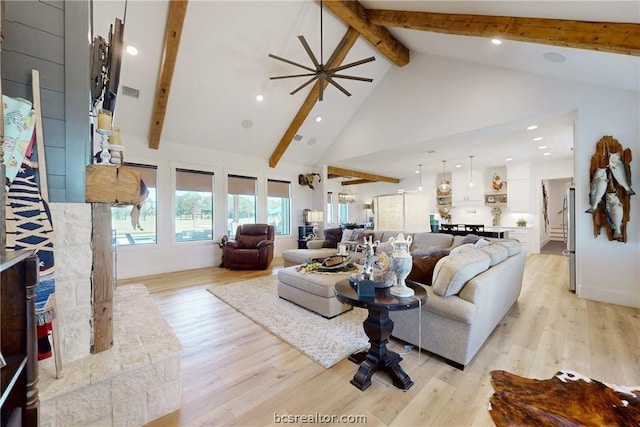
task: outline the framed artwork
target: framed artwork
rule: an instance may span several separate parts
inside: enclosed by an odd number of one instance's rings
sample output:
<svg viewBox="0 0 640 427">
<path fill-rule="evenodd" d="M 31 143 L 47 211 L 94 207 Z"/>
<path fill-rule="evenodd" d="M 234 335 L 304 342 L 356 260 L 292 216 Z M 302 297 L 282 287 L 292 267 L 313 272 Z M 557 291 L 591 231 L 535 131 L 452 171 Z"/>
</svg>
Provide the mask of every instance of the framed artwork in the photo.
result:
<svg viewBox="0 0 640 427">
<path fill-rule="evenodd" d="M 494 196 L 487 196 L 487 202 L 490 203 L 495 203 L 496 201 Z"/>
</svg>

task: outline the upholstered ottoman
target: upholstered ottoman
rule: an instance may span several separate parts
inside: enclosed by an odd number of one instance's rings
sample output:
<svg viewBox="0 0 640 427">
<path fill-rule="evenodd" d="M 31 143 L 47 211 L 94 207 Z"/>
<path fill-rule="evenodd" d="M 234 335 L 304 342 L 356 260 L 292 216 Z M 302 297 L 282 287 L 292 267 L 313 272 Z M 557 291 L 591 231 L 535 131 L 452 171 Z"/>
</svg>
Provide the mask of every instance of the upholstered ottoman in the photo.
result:
<svg viewBox="0 0 640 427">
<path fill-rule="evenodd" d="M 298 272 L 296 266 L 291 266 L 278 271 L 278 296 L 323 316 L 327 318 L 331 318 L 351 309 L 351 306 L 340 302 L 336 299 L 334 289 L 335 284 L 339 281 L 348 278 L 350 273 L 304 273 Z"/>
</svg>

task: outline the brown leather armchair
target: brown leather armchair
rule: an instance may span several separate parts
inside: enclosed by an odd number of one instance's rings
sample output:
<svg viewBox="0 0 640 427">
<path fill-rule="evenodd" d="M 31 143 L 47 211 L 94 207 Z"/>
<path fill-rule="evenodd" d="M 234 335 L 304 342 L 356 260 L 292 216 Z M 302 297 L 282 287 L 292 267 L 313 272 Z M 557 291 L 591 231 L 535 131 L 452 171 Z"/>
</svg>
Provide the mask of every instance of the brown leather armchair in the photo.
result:
<svg viewBox="0 0 640 427">
<path fill-rule="evenodd" d="M 237 227 L 235 239 L 227 241 L 223 249 L 224 264 L 225 268 L 239 270 L 266 269 L 271 263 L 273 259 L 274 245 L 274 226 L 266 224 L 244 224 Z"/>
</svg>

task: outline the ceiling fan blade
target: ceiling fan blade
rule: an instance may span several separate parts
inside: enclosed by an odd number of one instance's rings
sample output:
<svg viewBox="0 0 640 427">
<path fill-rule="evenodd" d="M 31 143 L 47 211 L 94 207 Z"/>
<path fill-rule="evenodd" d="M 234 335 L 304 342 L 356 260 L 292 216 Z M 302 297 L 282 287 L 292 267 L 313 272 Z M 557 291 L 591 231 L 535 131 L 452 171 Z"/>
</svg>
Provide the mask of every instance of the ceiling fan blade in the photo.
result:
<svg viewBox="0 0 640 427">
<path fill-rule="evenodd" d="M 269 77 L 271 80 L 282 79 L 292 78 L 299 77 L 305 77 L 314 76 L 317 74 L 315 73 L 307 73 L 305 74 L 300 74 L 283 76 L 279 76 Z"/>
<path fill-rule="evenodd" d="M 317 60 L 315 56 L 311 50 L 303 35 L 299 35 L 298 38 L 302 44 L 308 55 L 311 59 L 313 63 L 316 68 L 316 70 L 320 70 L 320 65 Z"/>
<path fill-rule="evenodd" d="M 308 67 L 283 58 L 277 56 L 272 54 L 269 54 L 268 56 L 275 59 L 279 60 L 304 69 L 314 73 L 317 71 L 313 69 Z"/>
<path fill-rule="evenodd" d="M 316 74 L 314 77 L 310 79 L 306 82 L 300 86 L 290 93 L 292 95 L 293 95 L 311 83 L 317 79 L 318 77 Z"/>
<path fill-rule="evenodd" d="M 373 80 L 372 78 L 368 78 L 352 76 L 347 75 L 335 74 L 333 74 L 329 75 L 333 78 L 341 78 L 353 80 L 369 82 L 373 82 Z"/>
<path fill-rule="evenodd" d="M 350 96 L 352 95 L 349 92 L 336 82 L 329 76 L 328 75 L 325 79 L 345 94 L 345 95 Z"/>
<path fill-rule="evenodd" d="M 343 48 L 348 42 L 348 38 L 343 38 L 338 45 L 326 63 L 327 67 L 328 66 L 333 63 L 333 62 L 337 56 Z"/>
<path fill-rule="evenodd" d="M 356 66 L 376 60 L 375 59 L 375 57 L 371 57 L 361 60 L 357 61 L 347 64 L 328 70 L 329 73 L 335 73 L 333 72 L 339 71 L 352 67 Z"/>
</svg>

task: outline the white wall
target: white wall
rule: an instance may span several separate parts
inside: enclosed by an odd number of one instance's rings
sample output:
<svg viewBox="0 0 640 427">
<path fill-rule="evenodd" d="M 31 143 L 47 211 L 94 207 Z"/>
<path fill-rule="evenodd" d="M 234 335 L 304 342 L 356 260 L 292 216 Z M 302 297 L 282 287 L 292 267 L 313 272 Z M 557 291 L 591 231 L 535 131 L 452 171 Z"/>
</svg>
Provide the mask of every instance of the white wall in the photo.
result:
<svg viewBox="0 0 640 427">
<path fill-rule="evenodd" d="M 319 192 L 317 185 L 315 191 L 299 185 L 297 177 L 299 173 L 311 172 L 299 166 L 282 162 L 275 168 L 269 168 L 267 161 L 248 155 L 244 156 L 204 149 L 173 142 L 161 141 L 159 150 L 149 150 L 147 140 L 122 134 L 122 142 L 125 147 L 124 158 L 128 162 L 157 165 L 158 189 L 157 214 L 157 245 L 118 246 L 117 250 L 117 278 L 125 278 L 219 265 L 221 261 L 221 249 L 213 242 L 175 242 L 173 229 L 174 203 L 172 196 L 174 192 L 174 185 L 171 178 L 171 171 L 177 167 L 214 172 L 214 193 L 215 206 L 214 241 L 218 241 L 226 232 L 226 200 L 227 174 L 235 174 L 257 177 L 258 198 L 257 217 L 258 222 L 266 222 L 266 187 L 267 179 L 290 180 L 293 200 L 292 213 L 291 234 L 286 236 L 277 236 L 275 243 L 275 255 L 280 256 L 283 250 L 297 248 L 297 227 L 302 224 L 302 213 L 303 209 L 312 207 L 314 194 Z"/>
<path fill-rule="evenodd" d="M 534 75 L 426 55 L 412 54 L 411 64 L 401 68 L 392 68 L 343 130 L 323 158 L 325 162 L 364 155 L 389 148 L 389 140 L 397 147 L 518 120 L 532 119 L 572 112 L 576 114 L 576 132 L 574 152 L 574 166 L 578 212 L 584 212 L 588 203 L 590 159 L 598 140 L 604 135 L 612 135 L 637 155 L 640 151 L 640 98 L 638 92 L 618 90 Z M 640 233 L 638 196 L 633 196 L 627 232 L 628 243 L 609 242 L 604 234 L 594 239 L 590 216 L 579 214 L 577 218 L 577 292 L 580 297 L 619 304 L 640 307 Z M 637 161 L 632 163 L 633 188 L 640 188 Z"/>
<path fill-rule="evenodd" d="M 640 100 L 637 92 L 617 90 L 414 53 L 411 63 L 404 67 L 391 69 L 326 152 L 321 161 L 323 165 L 346 158 L 354 158 L 377 151 L 389 149 L 389 141 L 399 146 L 502 124 L 511 121 L 553 116 L 574 111 L 577 118 L 574 157 L 578 211 L 587 209 L 589 187 L 589 163 L 597 141 L 604 135 L 612 135 L 636 154 L 640 152 Z M 590 299 L 640 307 L 640 241 L 638 196 L 631 197 L 632 204 L 627 243 L 609 242 L 604 235 L 594 239 L 589 215 L 577 215 L 577 241 L 578 295 Z M 264 192 L 266 178 L 273 176 L 292 180 L 293 186 L 294 219 L 301 216 L 302 209 L 311 206 L 323 208 L 325 191 L 312 191 L 297 185 L 297 173 L 304 172 L 294 165 L 281 165 L 271 170 L 264 160 L 160 142 L 160 150 L 148 150 L 146 140 L 129 141 L 124 134 L 125 160 L 158 163 L 160 184 L 170 189 L 169 170 L 174 162 L 212 167 L 217 177 L 224 177 L 226 173 L 244 173 L 259 177 L 259 189 Z M 124 277 L 212 265 L 219 263 L 219 251 L 215 245 L 179 246 L 171 242 L 170 199 L 166 197 L 160 202 L 158 211 L 168 212 L 159 219 L 158 246 L 151 248 L 122 248 L 119 257 L 119 276 Z M 365 184 L 355 190 L 369 201 L 369 196 L 395 192 L 404 182 L 400 186 L 391 184 Z M 292 236 L 276 241 L 276 252 L 295 246 L 295 228 Z M 216 194 L 225 194 L 224 180 L 216 179 Z M 224 204 L 216 204 L 217 218 L 224 218 Z M 218 239 L 225 223 L 217 221 L 215 226 Z M 633 176 L 633 188 L 640 188 L 637 171 Z M 264 219 L 264 205 L 258 212 Z M 615 271 L 616 281 L 609 280 Z"/>
</svg>

